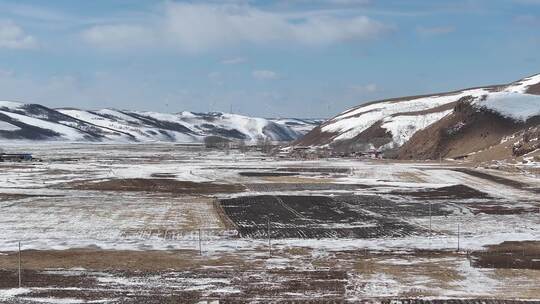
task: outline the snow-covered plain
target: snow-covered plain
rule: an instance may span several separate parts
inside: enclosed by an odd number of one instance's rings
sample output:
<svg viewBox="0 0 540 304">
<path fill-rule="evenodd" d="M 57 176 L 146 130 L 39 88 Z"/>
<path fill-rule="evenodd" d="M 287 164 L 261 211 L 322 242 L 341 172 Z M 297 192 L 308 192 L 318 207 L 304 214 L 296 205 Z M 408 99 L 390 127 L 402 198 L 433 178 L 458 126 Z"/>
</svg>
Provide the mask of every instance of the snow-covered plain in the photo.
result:
<svg viewBox="0 0 540 304">
<path fill-rule="evenodd" d="M 260 281 L 267 288 L 283 285 L 303 279 L 307 272 L 328 271 L 346 271 L 347 277 L 339 280 L 346 288 L 341 298 L 352 301 L 370 298 L 405 297 L 420 295 L 436 298 L 505 297 L 531 299 L 535 294 L 533 285 L 539 273 L 529 270 L 507 272 L 471 267 L 464 251 L 482 250 L 484 246 L 509 241 L 540 240 L 539 200 L 532 193 L 453 170 L 461 165 L 457 163 L 396 163 L 339 159 L 305 161 L 272 158 L 258 153 L 241 154 L 236 151 L 209 151 L 196 146 L 184 146 L 172 144 L 41 144 L 24 145 L 11 143 L 2 147 L 9 152 L 31 152 L 44 161 L 27 163 L 0 163 L 0 252 L 14 252 L 20 240 L 24 250 L 64 250 L 83 248 L 145 252 L 153 250 L 163 251 L 198 252 L 200 243 L 203 255 L 190 257 L 194 263 L 201 263 L 200 277 L 192 270 L 126 277 L 121 273 L 100 272 L 82 269 L 47 269 L 49 275 L 80 276 L 95 278 L 100 286 L 79 292 L 94 293 L 113 290 L 134 293 L 160 289 L 165 292 L 196 291 L 209 298 L 227 295 L 244 297 L 243 288 Z M 431 223 L 431 232 L 393 237 L 359 238 L 291 238 L 270 240 L 274 257 L 268 258 L 267 239 L 239 238 L 236 230 L 226 226 L 215 208 L 214 199 L 253 195 L 278 195 L 337 196 L 342 194 L 380 197 L 424 211 L 417 214 L 386 214 L 381 211 L 374 216 L 400 221 L 426 231 Z M 156 173 L 178 180 L 227 184 L 256 185 L 291 183 L 297 185 L 334 185 L 353 184 L 359 186 L 350 190 L 313 190 L 302 189 L 282 191 L 278 188 L 229 194 L 183 195 L 158 192 L 98 191 L 70 189 L 67 185 L 75 180 L 91 182 L 112 179 L 139 178 L 155 178 Z M 480 197 L 418 200 L 394 191 L 413 192 L 462 184 L 489 194 L 490 198 Z M 48 301 L 35 295 L 41 292 L 63 290 L 59 285 L 46 288 L 0 289 L 0 301 L 21 300 Z M 336 168 L 347 169 L 334 174 L 306 171 L 297 176 L 275 177 L 241 176 L 240 172 L 275 172 L 279 168 Z M 493 204 L 507 208 L 524 208 L 533 212 L 518 214 L 490 214 L 473 212 L 474 205 Z M 316 290 L 303 293 L 279 294 L 285 298 L 302 299 L 328 296 L 332 292 Z M 538 179 L 509 174 L 504 177 L 540 186 Z M 415 255 L 420 249 L 444 252 L 444 256 L 424 257 Z M 426 216 L 431 204 L 435 211 L 440 205 L 445 214 Z M 80 298 L 52 298 L 71 303 L 82 303 Z M 237 265 L 232 262 L 239 260 L 249 270 L 236 272 Z M 277 275 L 290 270 L 299 271 L 291 277 Z M 459 224 L 461 253 L 456 254 Z M 343 223 L 335 222 L 335 228 L 348 228 Z M 228 261 L 225 266 L 215 262 L 221 259 Z M 199 244 L 199 228 L 203 238 Z M 361 254 L 370 251 L 366 258 Z"/>
<path fill-rule="evenodd" d="M 403 199 L 390 193 L 397 189 L 409 191 L 463 184 L 491 195 L 496 199 L 514 206 L 533 206 L 539 202 L 526 190 L 513 188 L 455 171 L 445 165 L 416 163 L 396 163 L 392 164 L 343 160 L 300 161 L 274 159 L 255 154 L 247 155 L 234 153 L 212 152 L 172 145 L 81 145 L 77 144 L 57 145 L 46 144 L 30 146 L 11 145 L 4 148 L 10 151 L 33 152 L 35 156 L 43 158 L 43 162 L 25 163 L 0 163 L 0 193 L 36 195 L 1 201 L 0 226 L 4 232 L 0 236 L 0 249 L 13 250 L 20 239 L 26 248 L 67 248 L 91 246 L 116 249 L 166 248 L 193 248 L 197 242 L 170 242 L 170 238 L 180 240 L 186 235 L 190 239 L 189 233 L 177 233 L 167 239 L 155 234 L 144 234 L 154 229 L 193 230 L 201 228 L 218 229 L 222 227 L 212 210 L 211 197 L 201 198 L 201 202 L 190 204 L 195 198 L 189 196 L 175 197 L 165 194 L 130 192 L 91 191 L 66 189 L 64 184 L 75 181 L 138 178 L 152 178 L 153 173 L 164 174 L 178 180 L 239 184 L 272 183 L 280 181 L 238 175 L 242 171 L 266 171 L 286 167 L 340 167 L 348 169 L 351 173 L 332 176 L 316 174 L 304 174 L 300 183 L 322 182 L 326 183 L 368 185 L 369 189 L 360 187 L 350 193 L 365 195 L 378 195 L 392 199 Z M 510 240 L 540 239 L 538 215 L 475 215 L 456 207 L 453 212 L 455 217 L 433 217 L 433 225 L 442 232 L 429 241 L 422 236 L 387 239 L 276 240 L 276 246 L 298 245 L 339 250 L 361 248 L 393 249 L 432 248 L 448 249 L 454 246 L 453 226 L 461 221 L 464 235 L 470 234 L 470 238 L 462 240 L 463 248 L 477 249 L 485 245 Z M 351 192 L 332 190 L 302 190 L 296 191 L 246 192 L 235 194 L 216 194 L 217 198 L 263 194 L 281 194 L 326 195 Z M 212 242 L 211 249 L 216 250 L 255 246 L 257 241 L 225 238 L 223 242 Z M 403 219 L 418 226 L 426 226 L 426 216 Z M 508 231 L 507 226 L 527 228 Z M 480 203 L 487 200 L 478 198 L 472 200 Z M 502 219 L 508 225 L 498 225 Z"/>
</svg>

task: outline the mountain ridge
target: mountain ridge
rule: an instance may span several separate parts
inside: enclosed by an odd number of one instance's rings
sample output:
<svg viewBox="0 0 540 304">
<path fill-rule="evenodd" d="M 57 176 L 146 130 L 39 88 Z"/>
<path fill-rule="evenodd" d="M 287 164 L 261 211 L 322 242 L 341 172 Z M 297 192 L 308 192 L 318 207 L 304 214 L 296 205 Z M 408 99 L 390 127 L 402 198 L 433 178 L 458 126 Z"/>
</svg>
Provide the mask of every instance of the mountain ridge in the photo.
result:
<svg viewBox="0 0 540 304">
<path fill-rule="evenodd" d="M 261 140 L 269 140 L 279 142 L 291 141 L 306 133 L 319 122 L 318 120 L 302 119 L 268 119 L 220 112 L 198 113 L 185 111 L 173 114 L 148 111 L 141 111 L 119 110 L 110 108 L 95 110 L 84 110 L 71 107 L 66 107 L 53 109 L 39 104 L 30 104 L 8 101 L 0 101 L 0 139 L 9 140 L 38 140 L 42 141 L 53 140 L 84 142 L 101 142 L 114 141 L 137 142 L 157 141 L 180 142 L 187 143 L 202 142 L 206 136 L 218 136 L 251 143 Z"/>
</svg>

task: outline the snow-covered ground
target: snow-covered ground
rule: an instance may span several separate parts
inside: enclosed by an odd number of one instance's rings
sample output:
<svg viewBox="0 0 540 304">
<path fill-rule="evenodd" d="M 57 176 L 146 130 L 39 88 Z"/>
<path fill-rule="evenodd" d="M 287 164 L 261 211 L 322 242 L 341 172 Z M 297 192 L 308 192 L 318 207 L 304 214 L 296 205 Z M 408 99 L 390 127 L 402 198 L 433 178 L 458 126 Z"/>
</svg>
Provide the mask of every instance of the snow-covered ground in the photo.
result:
<svg viewBox="0 0 540 304">
<path fill-rule="evenodd" d="M 166 194 L 132 192 L 96 191 L 65 189 L 65 184 L 74 181 L 137 178 L 152 178 L 153 174 L 164 174 L 178 180 L 239 184 L 268 183 L 281 182 L 279 177 L 273 179 L 238 175 L 243 171 L 258 171 L 263 172 L 286 167 L 302 167 L 313 168 L 338 167 L 348 169 L 348 174 L 325 175 L 318 173 L 305 173 L 300 178 L 300 183 L 323 183 L 365 185 L 353 191 L 323 190 L 311 190 L 259 192 L 252 191 L 235 194 L 216 194 L 217 198 L 263 194 L 281 195 L 279 194 L 326 195 L 338 193 L 353 193 L 359 195 L 376 195 L 395 200 L 406 199 L 391 193 L 395 190 L 414 191 L 462 184 L 491 195 L 492 199 L 514 207 L 538 205 L 538 199 L 526 190 L 514 188 L 456 171 L 444 164 L 363 162 L 352 160 L 328 160 L 308 161 L 278 160 L 257 154 L 243 155 L 235 152 L 229 153 L 201 151 L 197 148 L 185 148 L 173 145 L 46 145 L 4 147 L 10 151 L 32 152 L 44 161 L 29 163 L 0 163 L 0 193 L 34 195 L 1 201 L 0 226 L 4 232 L 0 235 L 0 248 L 12 251 L 19 240 L 28 248 L 66 248 L 90 246 L 105 248 L 139 249 L 192 248 L 198 244 L 191 242 L 170 242 L 171 238 L 179 240 L 185 236 L 181 233 L 171 235 L 169 239 L 145 233 L 154 229 L 179 229 L 220 228 L 219 221 L 213 211 L 210 197 L 193 205 L 190 197 L 172 197 Z M 485 245 L 510 240 L 540 239 L 538 214 L 512 215 L 473 214 L 456 207 L 453 216 L 432 217 L 433 228 L 441 233 L 429 240 L 420 235 L 393 239 L 374 239 L 282 240 L 276 241 L 276 246 L 298 245 L 340 250 L 358 248 L 399 249 L 426 248 L 451 248 L 455 246 L 454 228 L 460 221 L 465 238 L 462 242 L 463 248 L 477 249 Z M 223 244 L 218 241 L 208 244 L 215 250 L 254 246 L 253 240 L 223 238 Z M 417 226 L 426 226 L 427 217 L 402 219 Z M 470 198 L 472 202 L 482 203 L 488 200 L 480 198 Z"/>
<path fill-rule="evenodd" d="M 161 289 L 166 294 L 189 291 L 200 293 L 202 297 L 238 296 L 243 299 L 250 288 L 285 288 L 313 273 L 325 274 L 309 282 L 325 282 L 334 271 L 343 271 L 347 276 L 331 282 L 345 286 L 340 298 L 352 301 L 371 298 L 427 296 L 433 298 L 497 297 L 535 299 L 534 284 L 539 272 L 532 270 L 496 270 L 471 267 L 464 251 L 482 250 L 484 246 L 509 241 L 540 240 L 540 202 L 534 193 L 455 171 L 459 163 L 406 163 L 336 159 L 306 161 L 279 159 L 256 153 L 242 154 L 235 151 L 223 152 L 170 144 L 49 144 L 38 145 L 8 144 L 3 149 L 10 152 L 31 152 L 43 162 L 0 163 L 0 259 L 16 250 L 20 240 L 24 250 L 64 250 L 82 248 L 147 252 L 154 250 L 188 255 L 193 268 L 149 274 L 143 273 L 130 274 L 77 269 L 49 269 L 47 275 L 94 278 L 98 285 L 89 288 L 52 286 L 20 289 L 0 289 L 0 301 L 22 300 L 67 303 L 85 303 L 72 294 L 102 294 L 101 301 L 116 301 L 109 292 L 145 293 Z M 419 213 L 387 214 L 382 211 L 361 211 L 374 217 L 402 222 L 425 232 L 397 237 L 353 238 L 288 238 L 271 240 L 273 257 L 268 259 L 268 239 L 238 238 L 238 231 L 226 225 L 214 206 L 214 199 L 239 197 L 250 195 L 298 195 L 335 197 L 341 195 L 356 195 L 381 197 L 402 206 L 410 206 Z M 183 195 L 160 192 L 100 191 L 70 189 L 71 182 L 134 178 L 154 179 L 156 173 L 176 180 L 225 184 L 256 185 L 274 184 L 271 190 L 223 194 Z M 463 184 L 490 195 L 486 197 L 418 199 L 402 193 L 436 189 Z M 492 204 L 506 208 L 522 208 L 530 211 L 518 214 L 477 213 L 473 207 Z M 279 294 L 284 298 L 303 299 L 328 296 L 337 291 L 324 289 Z M 282 168 L 309 169 L 296 176 L 242 176 L 239 172 L 279 172 Z M 506 178 L 526 182 L 535 187 L 540 186 L 539 179 L 508 174 Z M 421 249 L 445 253 L 440 256 L 416 256 Z M 333 185 L 359 185 L 349 190 L 331 190 Z M 281 184 L 300 185 L 298 190 L 278 190 Z M 45 298 L 41 294 L 66 292 L 70 296 Z M 353 226 L 337 222 L 324 227 L 340 229 Z M 329 185 L 327 190 L 308 190 L 310 185 Z M 372 223 L 359 221 L 355 227 L 371 227 Z M 426 216 L 431 207 L 444 212 Z M 455 254 L 458 242 L 458 225 L 461 254 Z M 199 242 L 199 228 L 203 238 Z M 198 256 L 199 247 L 204 254 Z"/>
</svg>

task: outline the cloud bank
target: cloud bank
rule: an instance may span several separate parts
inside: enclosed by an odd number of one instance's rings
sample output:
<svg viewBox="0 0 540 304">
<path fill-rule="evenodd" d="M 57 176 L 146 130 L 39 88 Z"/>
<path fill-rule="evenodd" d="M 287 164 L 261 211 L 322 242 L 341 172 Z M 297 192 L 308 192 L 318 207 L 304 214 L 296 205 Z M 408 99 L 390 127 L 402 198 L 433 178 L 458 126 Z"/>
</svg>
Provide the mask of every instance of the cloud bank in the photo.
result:
<svg viewBox="0 0 540 304">
<path fill-rule="evenodd" d="M 377 37 L 391 29 L 389 26 L 364 16 L 338 17 L 330 14 L 322 15 L 298 15 L 267 11 L 247 5 L 238 5 L 230 4 L 226 5 L 181 3 L 167 3 L 154 20 L 144 23 L 130 23 L 100 24 L 84 30 L 81 34 L 84 41 L 95 47 L 109 49 L 123 49 L 137 47 L 153 48 L 163 46 L 189 52 L 196 52 L 227 47 L 232 47 L 242 44 L 270 46 L 280 43 L 306 46 L 318 46 L 350 41 L 361 41 Z"/>
<path fill-rule="evenodd" d="M 0 21 L 0 48 L 9 49 L 32 49 L 37 47 L 37 43 L 36 39 L 32 36 L 25 33 L 22 28 L 17 25 L 11 21 Z"/>
</svg>

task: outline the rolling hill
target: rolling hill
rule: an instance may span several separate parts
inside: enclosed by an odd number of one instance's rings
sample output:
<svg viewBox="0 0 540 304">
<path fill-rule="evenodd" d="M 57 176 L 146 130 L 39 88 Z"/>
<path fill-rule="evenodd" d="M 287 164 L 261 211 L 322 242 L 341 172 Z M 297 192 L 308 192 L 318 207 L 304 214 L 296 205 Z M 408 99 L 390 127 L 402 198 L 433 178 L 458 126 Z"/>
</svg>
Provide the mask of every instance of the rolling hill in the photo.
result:
<svg viewBox="0 0 540 304">
<path fill-rule="evenodd" d="M 443 157 L 457 158 L 480 152 L 508 141 L 510 137 L 516 138 L 536 128 L 539 124 L 540 106 L 540 73 L 505 85 L 496 85 L 467 89 L 444 93 L 396 98 L 366 103 L 346 111 L 326 121 L 293 143 L 296 145 L 330 147 L 336 150 L 351 151 L 374 149 L 386 151 L 387 155 L 404 159 L 431 159 Z"/>
<path fill-rule="evenodd" d="M 205 137 L 210 135 L 245 141 L 251 143 L 264 139 L 281 142 L 294 140 L 306 133 L 319 122 L 315 120 L 295 119 L 270 119 L 249 117 L 241 115 L 216 112 L 206 113 L 183 112 L 174 114 L 110 109 L 104 109 L 92 111 L 71 108 L 53 109 L 37 104 L 28 104 L 6 101 L 0 101 L 0 139 L 7 140 L 60 140 L 82 142 L 101 142 L 114 141 L 134 142 L 163 141 L 189 143 L 202 142 Z"/>
</svg>

